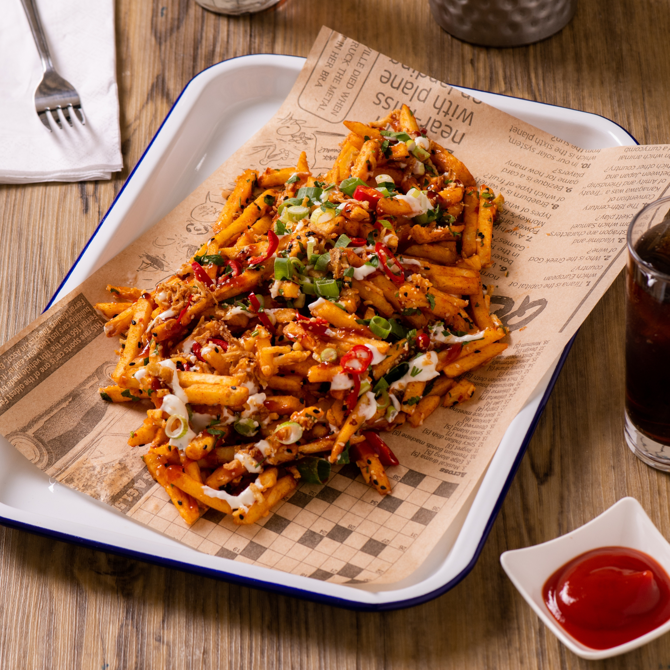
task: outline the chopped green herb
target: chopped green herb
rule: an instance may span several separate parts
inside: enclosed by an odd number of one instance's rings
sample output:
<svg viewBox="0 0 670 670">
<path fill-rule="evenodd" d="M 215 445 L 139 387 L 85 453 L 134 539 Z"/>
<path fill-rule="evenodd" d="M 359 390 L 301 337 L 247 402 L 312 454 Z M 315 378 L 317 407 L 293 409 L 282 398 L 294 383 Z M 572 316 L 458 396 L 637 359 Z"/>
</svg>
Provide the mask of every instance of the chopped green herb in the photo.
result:
<svg viewBox="0 0 670 670">
<path fill-rule="evenodd" d="M 112 398 L 105 392 L 101 392 L 100 395 L 103 400 L 107 402 L 112 402 Z"/>
<path fill-rule="evenodd" d="M 211 265 L 222 266 L 227 262 L 221 255 L 217 254 L 210 255 L 206 255 L 196 256 L 193 259 L 201 265 Z"/>
<path fill-rule="evenodd" d="M 415 366 L 413 366 L 411 370 L 410 375 L 411 377 L 415 377 L 419 375 L 421 373 L 421 369 L 419 367 Z"/>
</svg>

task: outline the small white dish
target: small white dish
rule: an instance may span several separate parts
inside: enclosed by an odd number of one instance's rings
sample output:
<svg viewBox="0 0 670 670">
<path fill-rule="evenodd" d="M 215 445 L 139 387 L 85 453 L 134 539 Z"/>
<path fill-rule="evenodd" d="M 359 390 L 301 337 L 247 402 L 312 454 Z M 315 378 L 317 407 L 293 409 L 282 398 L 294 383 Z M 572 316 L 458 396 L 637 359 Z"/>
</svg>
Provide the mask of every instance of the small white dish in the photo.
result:
<svg viewBox="0 0 670 670">
<path fill-rule="evenodd" d="M 623 654 L 644 645 L 670 631 L 670 620 L 646 634 L 619 646 L 601 650 L 593 649 L 582 644 L 567 633 L 553 617 L 544 602 L 542 592 L 545 582 L 558 569 L 572 559 L 586 552 L 602 547 L 627 547 L 641 551 L 654 559 L 670 574 L 670 544 L 657 529 L 637 500 L 630 496 L 620 500 L 598 517 L 570 533 L 545 543 L 522 549 L 504 552 L 501 557 L 501 564 L 511 581 L 526 601 L 549 629 L 564 645 L 579 657 L 590 660 L 598 660 Z"/>
</svg>

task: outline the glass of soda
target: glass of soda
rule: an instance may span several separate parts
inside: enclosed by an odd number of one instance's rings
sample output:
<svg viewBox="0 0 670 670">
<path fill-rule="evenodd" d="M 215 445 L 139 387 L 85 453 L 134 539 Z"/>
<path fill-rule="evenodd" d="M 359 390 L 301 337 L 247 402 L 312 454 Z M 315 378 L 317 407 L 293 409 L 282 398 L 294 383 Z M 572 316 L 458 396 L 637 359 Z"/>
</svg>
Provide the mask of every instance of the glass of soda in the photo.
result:
<svg viewBox="0 0 670 670">
<path fill-rule="evenodd" d="M 626 285 L 626 375 L 625 438 L 629 447 L 642 461 L 659 470 L 670 472 L 670 197 L 666 197 L 644 207 L 633 219 L 628 230 L 628 261 Z"/>
</svg>

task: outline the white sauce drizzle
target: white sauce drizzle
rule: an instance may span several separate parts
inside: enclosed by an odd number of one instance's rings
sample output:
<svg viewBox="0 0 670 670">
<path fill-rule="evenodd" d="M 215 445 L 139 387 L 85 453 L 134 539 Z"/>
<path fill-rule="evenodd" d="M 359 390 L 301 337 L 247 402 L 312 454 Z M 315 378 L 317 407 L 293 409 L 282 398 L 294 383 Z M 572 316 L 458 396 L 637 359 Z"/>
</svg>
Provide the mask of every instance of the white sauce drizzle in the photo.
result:
<svg viewBox="0 0 670 670">
<path fill-rule="evenodd" d="M 162 367 L 172 371 L 172 378 L 170 384 L 174 395 L 178 397 L 183 403 L 187 403 L 188 399 L 186 394 L 183 390 L 179 383 L 178 375 L 175 362 L 171 360 L 165 360 L 158 363 Z"/>
<path fill-rule="evenodd" d="M 331 391 L 340 390 L 344 390 L 353 387 L 354 383 L 352 379 L 347 374 L 341 373 L 337 373 L 333 378 L 330 389 Z"/>
<path fill-rule="evenodd" d="M 354 269 L 353 277 L 357 280 L 360 281 L 364 279 L 369 275 L 375 272 L 378 268 L 366 264 L 362 266 Z"/>
<path fill-rule="evenodd" d="M 381 362 L 386 358 L 386 355 L 380 352 L 377 346 L 369 344 L 363 345 L 370 350 L 373 356 L 372 360 L 370 365 L 376 365 Z"/>
<path fill-rule="evenodd" d="M 248 487 L 237 496 L 230 495 L 224 491 L 217 490 L 203 484 L 203 493 L 213 498 L 217 498 L 226 501 L 232 509 L 246 509 L 256 501 L 254 494 L 250 487 Z"/>
<path fill-rule="evenodd" d="M 374 393 L 367 391 L 359 401 L 358 412 L 360 417 L 367 421 L 373 418 L 377 412 L 377 404 Z"/>
<path fill-rule="evenodd" d="M 405 375 L 395 382 L 391 384 L 391 390 L 397 389 L 402 390 L 410 382 L 421 382 L 428 381 L 440 375 L 436 368 L 438 361 L 437 354 L 431 351 L 417 357 L 409 362 L 409 370 Z M 415 369 L 419 371 L 412 376 L 412 373 Z"/>
<path fill-rule="evenodd" d="M 485 331 L 479 331 L 476 333 L 467 334 L 462 336 L 457 336 L 452 334 L 444 335 L 446 329 L 443 322 L 438 322 L 431 327 L 430 332 L 431 340 L 441 343 L 451 344 L 473 342 L 484 338 Z"/>
<path fill-rule="evenodd" d="M 253 473 L 260 473 L 262 469 L 260 464 L 249 454 L 245 452 L 237 452 L 234 457 L 236 461 L 237 460 L 243 465 L 248 472 Z"/>
</svg>

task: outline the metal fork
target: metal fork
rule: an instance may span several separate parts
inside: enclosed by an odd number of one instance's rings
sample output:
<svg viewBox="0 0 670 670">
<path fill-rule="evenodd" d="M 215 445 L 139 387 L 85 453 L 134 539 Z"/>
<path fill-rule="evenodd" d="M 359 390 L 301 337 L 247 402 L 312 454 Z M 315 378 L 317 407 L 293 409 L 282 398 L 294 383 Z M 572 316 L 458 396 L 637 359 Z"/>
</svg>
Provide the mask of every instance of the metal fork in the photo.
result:
<svg viewBox="0 0 670 670">
<path fill-rule="evenodd" d="M 58 74 L 54 68 L 40 18 L 34 0 L 22 0 L 23 7 L 27 15 L 33 36 L 43 65 L 44 75 L 35 92 L 35 104 L 37 113 L 44 126 L 51 132 L 48 116 L 49 112 L 56 125 L 61 129 L 63 128 L 58 110 L 62 112 L 63 116 L 69 125 L 73 126 L 70 111 L 70 107 L 81 123 L 85 123 L 79 95 L 73 86 Z"/>
</svg>

